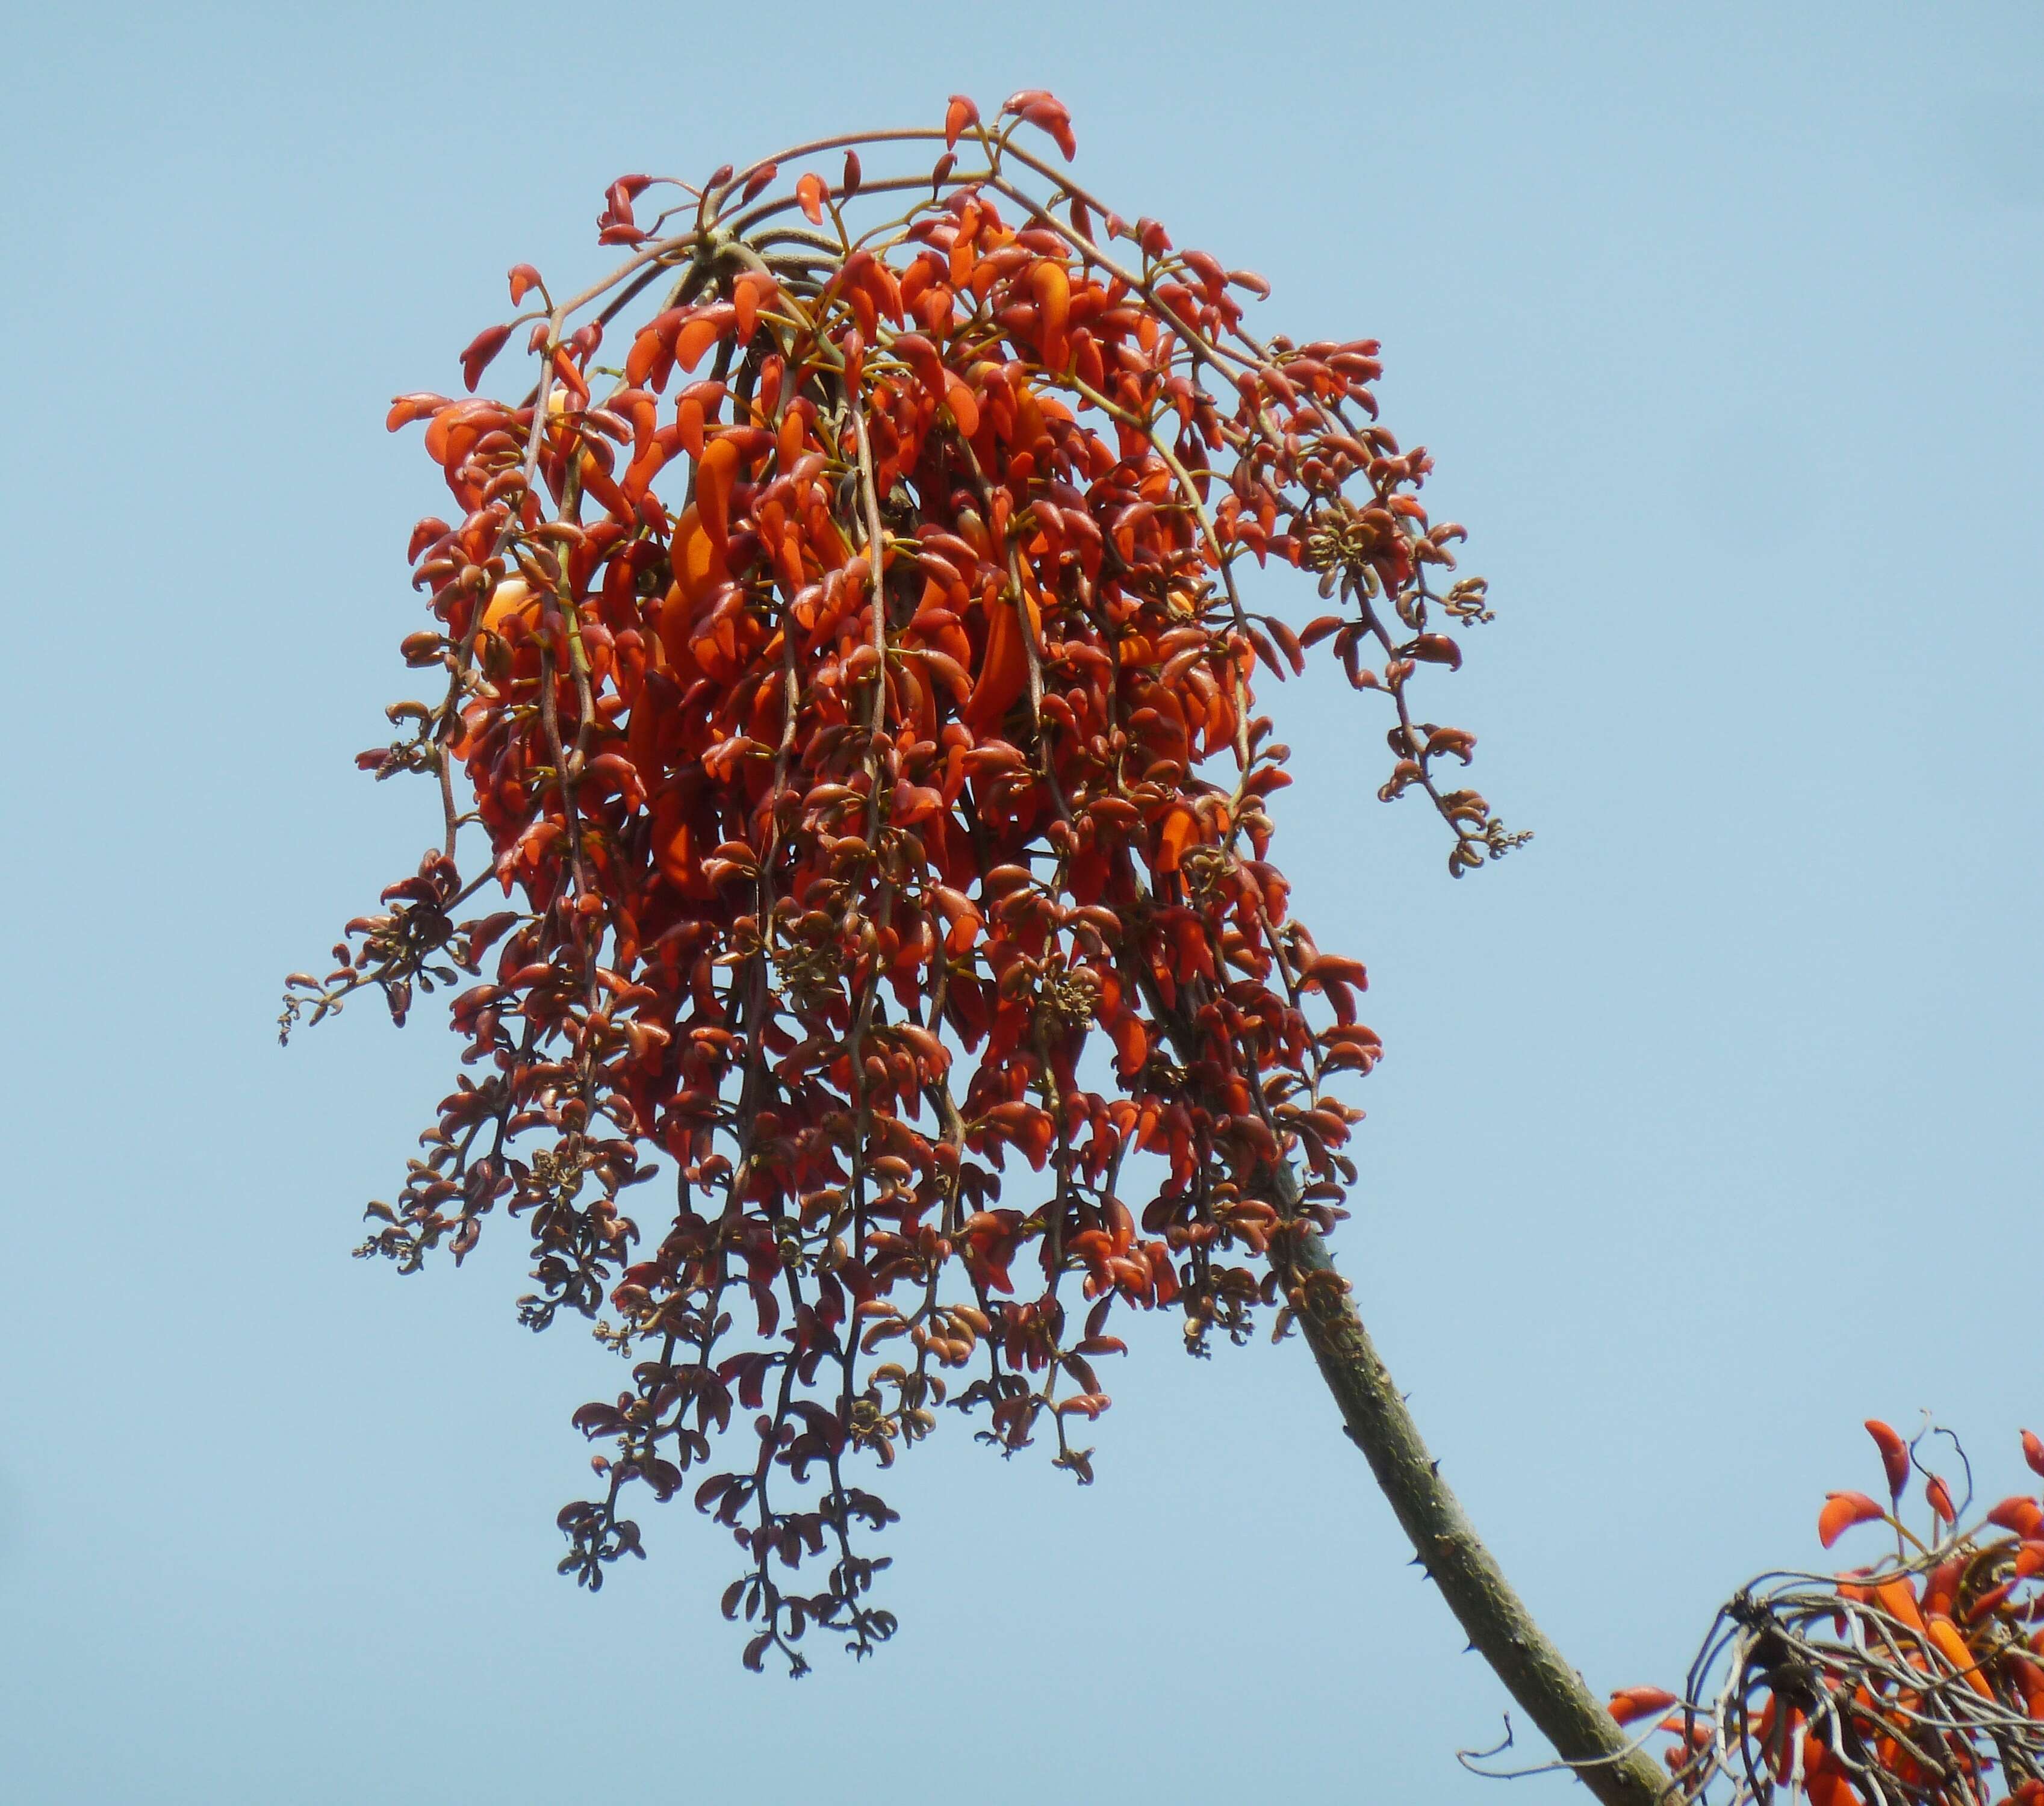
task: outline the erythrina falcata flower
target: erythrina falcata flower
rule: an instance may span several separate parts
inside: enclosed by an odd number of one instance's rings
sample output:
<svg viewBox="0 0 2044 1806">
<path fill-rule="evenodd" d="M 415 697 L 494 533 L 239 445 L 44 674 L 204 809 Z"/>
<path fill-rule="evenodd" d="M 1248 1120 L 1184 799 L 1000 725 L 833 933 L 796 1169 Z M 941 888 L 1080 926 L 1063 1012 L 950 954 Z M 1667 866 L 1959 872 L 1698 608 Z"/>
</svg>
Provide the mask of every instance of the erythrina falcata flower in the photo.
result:
<svg viewBox="0 0 2044 1806">
<path fill-rule="evenodd" d="M 1175 1311 L 1189 1347 L 1300 1328 L 1349 1430 L 1470 1640 L 1600 1800 L 1646 1806 L 1667 1783 L 1525 1612 L 1427 1453 L 1324 1245 L 1355 1178 L 1344 1088 L 1381 1051 L 1356 1013 L 1364 966 L 1320 945 L 1293 910 L 1267 807 L 1289 757 L 1254 686 L 1299 674 L 1316 645 L 1382 709 L 1391 759 L 1380 797 L 1420 793 L 1446 821 L 1457 876 L 1516 846 L 1479 793 L 1454 784 L 1475 742 L 1422 708 L 1424 667 L 1459 667 L 1463 632 L 1491 618 L 1481 579 L 1453 576 L 1461 531 L 1420 501 L 1432 460 L 1376 422 L 1377 344 L 1257 336 L 1246 321 L 1262 280 L 1110 209 L 1041 153 L 1076 150 L 1066 108 L 1032 89 L 987 121 L 961 96 L 937 128 L 818 140 L 694 185 L 633 174 L 610 185 L 597 230 L 626 260 L 576 293 L 523 263 L 508 272 L 513 308 L 460 354 L 464 396 L 401 395 L 389 425 L 419 425 L 452 504 L 413 529 L 409 553 L 431 617 L 401 650 L 444 690 L 390 709 L 403 736 L 359 763 L 436 782 L 443 840 L 348 929 L 328 975 L 293 974 L 283 1028 L 375 985 L 402 1022 L 417 992 L 463 982 L 451 1007 L 465 1068 L 361 1251 L 413 1270 L 443 1246 L 460 1262 L 498 1206 L 525 1220 L 536 1261 L 522 1317 L 536 1329 L 572 1310 L 630 1363 L 628 1385 L 576 1412 L 600 1485 L 560 1513 L 567 1571 L 590 1587 L 642 1542 L 632 1494 L 690 1495 L 743 1552 L 723 1607 L 752 1627 L 743 1660 L 805 1670 L 804 1635 L 823 1626 L 863 1654 L 893 1633 L 866 1539 L 895 1516 L 867 1481 L 955 1408 L 1005 1455 L 1039 1441 L 1082 1482 L 1129 1313 Z M 1323 612 L 1269 613 L 1254 567 L 1316 586 Z M 536 371 L 519 393 L 475 393 L 515 347 Z"/>
<path fill-rule="evenodd" d="M 297 974 L 290 1016 L 375 982 L 402 1020 L 414 987 L 478 977 L 452 1003 L 467 1066 L 365 1251 L 413 1269 L 444 1243 L 459 1261 L 499 1202 L 528 1222 L 538 1261 L 525 1320 L 611 1311 L 597 1333 L 635 1362 L 630 1389 L 575 1416 L 608 1452 L 601 1493 L 563 1512 L 569 1570 L 590 1586 L 641 1537 L 622 1508 L 632 1487 L 692 1497 L 746 1551 L 725 1608 L 756 1623 L 749 1662 L 824 1623 L 863 1650 L 890 1631 L 855 1537 L 894 1514 L 858 1480 L 958 1408 L 1005 1454 L 1047 1435 L 1058 1466 L 1091 1477 L 1074 1427 L 1102 1412 L 1117 1312 L 1175 1308 L 1194 1347 L 1304 1308 L 1295 1243 L 1341 1216 L 1353 1110 L 1335 1087 L 1379 1055 L 1354 1007 L 1364 967 L 1316 944 L 1269 854 L 1287 754 L 1252 694 L 1257 666 L 1281 679 L 1320 641 L 1391 717 L 1389 797 L 1418 789 L 1450 822 L 1456 873 L 1512 846 L 1480 797 L 1439 775 L 1470 760 L 1472 736 L 1419 717 L 1414 674 L 1461 662 L 1454 630 L 1489 618 L 1481 580 L 1445 581 L 1460 528 L 1431 521 L 1417 497 L 1431 460 L 1374 423 L 1377 345 L 1256 338 L 1243 319 L 1262 282 L 1112 212 L 1030 149 L 1026 126 L 1072 148 L 1063 108 L 1027 93 L 990 129 L 955 100 L 944 129 L 857 140 L 868 160 L 939 141 L 939 161 L 874 178 L 847 149 L 841 180 L 782 169 L 852 142 L 808 146 L 694 186 L 628 175 L 608 191 L 598 236 L 632 252 L 611 275 L 561 302 L 529 264 L 509 279 L 528 311 L 479 334 L 460 359 L 468 390 L 521 332 L 539 375 L 521 399 L 401 396 L 389 424 L 421 424 L 455 509 L 418 525 L 409 549 L 433 619 L 404 649 L 446 692 L 394 711 L 409 736 L 361 763 L 437 777 L 446 840 L 366 919 L 326 981 Z M 1237 578 L 1245 561 L 1305 569 L 1333 611 L 1296 624 L 1251 607 Z M 457 926 L 453 912 L 491 883 L 509 906 Z M 826 1571 L 800 1590 L 786 1575 L 812 1557 Z"/>
</svg>

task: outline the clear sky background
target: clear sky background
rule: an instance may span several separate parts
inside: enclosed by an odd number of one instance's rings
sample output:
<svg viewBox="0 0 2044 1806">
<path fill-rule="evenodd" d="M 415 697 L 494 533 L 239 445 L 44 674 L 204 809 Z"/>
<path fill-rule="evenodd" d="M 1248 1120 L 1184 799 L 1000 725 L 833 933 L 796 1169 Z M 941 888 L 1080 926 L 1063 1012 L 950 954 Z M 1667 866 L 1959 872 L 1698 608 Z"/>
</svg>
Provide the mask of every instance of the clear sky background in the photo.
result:
<svg viewBox="0 0 2044 1806">
<path fill-rule="evenodd" d="M 747 1676 L 714 1605 L 733 1552 L 684 1502 L 643 1512 L 652 1554 L 593 1598 L 555 1576 L 554 1510 L 588 1480 L 568 1413 L 617 1371 L 577 1327 L 521 1331 L 517 1238 L 494 1232 L 467 1268 L 408 1279 L 348 1258 L 364 1199 L 390 1194 L 455 1051 L 430 1013 L 400 1036 L 367 1003 L 279 1052 L 277 993 L 436 832 L 431 794 L 352 770 L 409 685 L 394 644 L 420 619 L 402 557 L 412 520 L 445 504 L 415 440 L 382 432 L 390 394 L 447 385 L 515 260 L 593 275 L 601 189 L 627 169 L 694 175 L 816 132 L 936 120 L 948 94 L 1050 86 L 1072 106 L 1088 183 L 1276 283 L 1270 328 L 1384 340 L 1385 420 L 1439 457 L 1429 501 L 1465 522 L 1500 609 L 1440 710 L 1481 736 L 1477 781 L 1533 847 L 1457 885 L 1431 816 L 1377 803 L 1385 721 L 1338 683 L 1298 683 L 1272 697 L 1298 755 L 1278 843 L 1321 941 L 1365 957 L 1389 1059 L 1365 1088 L 1358 1213 L 1337 1243 L 1365 1314 L 1481 1528 L 1593 1685 L 1676 1681 L 1719 1600 L 1754 1571 L 1811 1558 L 1823 1493 L 1878 1477 L 1859 1419 L 1933 1411 L 1966 1436 L 1990 1498 L 2016 1482 L 2018 1425 L 2041 1428 L 2038 949 L 2044 13 L 2029 5 L 206 5 L 17 13 L 0 140 L 10 744 L 1 985 L 11 1278 L 0 1312 L 0 1794 L 13 1803 L 697 1801 L 1497 1800 L 1451 1754 L 1495 1739 L 1504 1696 L 1417 1574 L 1297 1342 L 1188 1362 L 1160 1319 L 1115 1373 L 1091 1491 L 1026 1459 L 1004 1467 L 955 1421 L 895 1471 L 895 1644 L 863 1668 L 824 1648 L 805 1682 Z"/>
</svg>

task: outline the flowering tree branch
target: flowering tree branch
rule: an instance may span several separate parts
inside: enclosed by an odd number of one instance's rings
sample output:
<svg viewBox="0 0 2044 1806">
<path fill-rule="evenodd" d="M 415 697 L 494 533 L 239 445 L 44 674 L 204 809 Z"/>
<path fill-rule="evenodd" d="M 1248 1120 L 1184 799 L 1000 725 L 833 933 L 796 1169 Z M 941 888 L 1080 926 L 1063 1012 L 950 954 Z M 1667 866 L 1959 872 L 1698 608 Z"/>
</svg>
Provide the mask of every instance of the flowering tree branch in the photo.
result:
<svg viewBox="0 0 2044 1806">
<path fill-rule="evenodd" d="M 1420 499 L 1433 460 L 1377 421 L 1377 344 L 1257 336 L 1246 315 L 1266 285 L 1108 207 L 1037 148 L 1075 150 L 1065 109 L 1030 90 L 989 122 L 955 96 L 942 127 L 819 140 L 696 184 L 628 175 L 605 194 L 597 236 L 624 260 L 563 300 L 530 265 L 508 273 L 512 308 L 462 354 L 465 395 L 401 395 L 389 424 L 419 426 L 451 501 L 414 528 L 409 553 L 430 619 L 402 648 L 439 694 L 390 709 L 400 736 L 359 763 L 436 786 L 441 843 L 346 928 L 328 974 L 291 975 L 284 1028 L 375 988 L 401 1021 L 419 993 L 450 986 L 463 1069 L 360 1251 L 414 1272 L 443 1247 L 460 1262 L 501 1207 L 530 1235 L 534 1286 L 519 1308 L 533 1329 L 579 1314 L 626 1364 L 624 1384 L 576 1412 L 597 1482 L 561 1512 L 565 1571 L 591 1588 L 644 1544 L 630 1501 L 684 1492 L 740 1551 L 724 1611 L 750 1627 L 743 1660 L 803 1673 L 818 1627 L 863 1655 L 893 1634 L 871 1540 L 896 1515 L 866 1484 L 955 1411 L 1005 1457 L 1040 1442 L 1082 1483 L 1095 1452 L 1074 1439 L 1109 1406 L 1101 1370 L 1141 1312 L 1175 1311 L 1193 1348 L 1296 1324 L 1429 1576 L 1512 1696 L 1601 1801 L 1789 1793 L 1826 1806 L 1984 1806 L 1990 1770 L 2043 1806 L 2034 1581 L 2044 1569 L 2044 1508 L 2005 1501 L 2001 1535 L 1942 1533 L 1893 1568 L 1735 1600 L 1716 1702 L 1630 1688 L 1602 1704 L 1535 1625 L 1442 1481 L 1327 1251 L 1358 1174 L 1347 1092 L 1381 1051 L 1357 1014 L 1363 965 L 1321 947 L 1293 911 L 1268 805 L 1290 759 L 1253 685 L 1297 675 L 1320 645 L 1382 710 L 1390 763 L 1379 797 L 1423 796 L 1445 822 L 1458 877 L 1519 844 L 1460 773 L 1475 737 L 1428 717 L 1426 682 L 1491 615 L 1482 579 L 1452 575 L 1462 531 Z M 1252 605 L 1248 574 L 1306 572 L 1326 611 L 1301 622 Z M 535 375 L 505 397 L 476 392 L 521 329 Z M 1676 1707 L 1665 1774 L 1623 1727 Z M 1854 1493 L 1827 1507 L 1826 1534 L 1889 1513 Z M 503 907 L 464 914 L 490 884 Z"/>
</svg>

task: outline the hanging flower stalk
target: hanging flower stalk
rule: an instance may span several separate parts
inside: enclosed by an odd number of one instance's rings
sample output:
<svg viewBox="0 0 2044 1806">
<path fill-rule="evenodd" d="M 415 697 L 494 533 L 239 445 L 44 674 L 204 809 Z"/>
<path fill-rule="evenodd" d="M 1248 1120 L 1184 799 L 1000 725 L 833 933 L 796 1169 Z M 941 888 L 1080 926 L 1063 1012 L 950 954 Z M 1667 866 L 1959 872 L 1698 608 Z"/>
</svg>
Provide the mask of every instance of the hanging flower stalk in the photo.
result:
<svg viewBox="0 0 2044 1806">
<path fill-rule="evenodd" d="M 626 260 L 572 296 L 521 265 L 509 278 L 516 318 L 481 333 L 462 358 L 468 397 L 402 396 L 390 425 L 419 424 L 454 505 L 415 528 L 409 552 L 432 617 L 402 651 L 445 690 L 390 711 L 405 736 L 360 763 L 436 780 L 445 839 L 338 947 L 328 976 L 294 975 L 284 1028 L 376 985 L 401 1022 L 417 989 L 451 984 L 464 1071 L 363 1248 L 412 1270 L 444 1244 L 459 1263 L 501 1204 L 532 1235 L 536 1285 L 520 1310 L 535 1329 L 571 1309 L 632 1364 L 628 1388 L 578 1411 L 600 1485 L 561 1513 L 567 1570 L 590 1587 L 642 1542 L 631 1495 L 690 1493 L 742 1550 L 724 1610 L 754 1627 L 743 1659 L 805 1670 L 804 1634 L 821 1625 L 863 1654 L 892 1633 L 866 1539 L 896 1515 L 864 1482 L 955 1408 L 1005 1455 L 1038 1441 L 1083 1482 L 1125 1312 L 1175 1308 L 1191 1347 L 1297 1324 L 1434 1579 L 1509 1686 L 1604 1799 L 1643 1800 L 1664 1784 L 1530 1620 L 1461 1516 L 1375 1355 L 1323 1244 L 1355 1178 L 1343 1081 L 1369 1071 L 1380 1045 L 1355 1013 L 1363 966 L 1316 944 L 1269 854 L 1288 752 L 1252 696 L 1258 668 L 1281 681 L 1320 644 L 1383 709 L 1391 758 L 1381 797 L 1419 791 L 1447 822 L 1456 875 L 1517 844 L 1458 772 L 1473 736 L 1426 718 L 1421 669 L 1460 665 L 1459 632 L 1490 617 L 1481 579 L 1453 577 L 1459 526 L 1432 521 L 1417 496 L 1431 461 L 1375 422 L 1377 345 L 1256 337 L 1243 313 L 1264 283 L 1110 209 L 1033 147 L 1074 149 L 1065 109 L 1030 91 L 988 124 L 957 97 L 942 129 L 824 140 L 693 186 L 631 175 L 609 189 L 598 232 Z M 1328 611 L 1297 624 L 1254 606 L 1240 580 L 1250 562 L 1310 571 Z M 537 368 L 516 399 L 472 394 L 514 340 Z"/>
</svg>

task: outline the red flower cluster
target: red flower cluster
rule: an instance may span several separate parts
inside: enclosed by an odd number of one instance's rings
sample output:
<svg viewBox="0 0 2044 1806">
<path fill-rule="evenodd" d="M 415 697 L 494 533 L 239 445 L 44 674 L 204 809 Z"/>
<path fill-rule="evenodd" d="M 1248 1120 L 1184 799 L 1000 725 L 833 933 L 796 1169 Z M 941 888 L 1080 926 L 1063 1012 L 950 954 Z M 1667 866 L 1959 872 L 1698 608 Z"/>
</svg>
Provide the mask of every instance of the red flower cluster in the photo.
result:
<svg viewBox="0 0 2044 1806">
<path fill-rule="evenodd" d="M 863 1651 L 892 1630 L 852 1533 L 893 1515 L 851 1472 L 928 1433 L 942 1404 L 987 1412 L 983 1436 L 1011 1453 L 1047 1426 L 1061 1465 L 1090 1477 L 1070 1427 L 1102 1411 L 1114 1308 L 1178 1306 L 1193 1345 L 1299 1302 L 1285 1251 L 1293 1224 L 1331 1227 L 1355 1170 L 1341 1151 L 1356 1112 L 1329 1089 L 1378 1056 L 1354 1009 L 1363 967 L 1316 947 L 1267 855 L 1287 752 L 1251 701 L 1255 665 L 1281 678 L 1320 640 L 1394 713 L 1386 797 L 1422 789 L 1453 826 L 1455 872 L 1514 845 L 1475 793 L 1436 782 L 1441 760 L 1470 761 L 1471 736 L 1417 717 L 1408 688 L 1420 665 L 1460 663 L 1453 629 L 1489 617 L 1479 579 L 1434 588 L 1461 529 L 1431 522 L 1416 497 L 1431 461 L 1373 423 L 1377 346 L 1251 337 L 1240 298 L 1264 285 L 1110 211 L 1028 148 L 1025 125 L 1072 149 L 1063 107 L 1028 92 L 990 125 L 955 98 L 943 129 L 813 144 L 696 187 L 627 176 L 609 190 L 598 232 L 630 259 L 586 293 L 559 302 L 531 267 L 511 271 L 511 298 L 542 308 L 480 335 L 462 360 L 469 389 L 523 325 L 540 375 L 523 400 L 401 397 L 390 425 L 421 421 L 459 517 L 421 521 L 410 549 L 434 619 L 404 645 L 409 665 L 447 674 L 444 697 L 393 710 L 410 736 L 363 763 L 438 778 L 447 842 L 352 932 L 328 979 L 297 975 L 286 1023 L 375 982 L 402 1018 L 413 989 L 494 968 L 452 1005 L 467 1066 L 367 1251 L 412 1267 L 444 1241 L 459 1259 L 499 1201 L 528 1220 L 538 1261 L 526 1320 L 614 1310 L 597 1333 L 636 1361 L 629 1389 L 581 1411 L 604 1489 L 563 1512 L 570 1569 L 590 1585 L 640 1536 L 620 1507 L 628 1483 L 694 1497 L 747 1551 L 725 1608 L 756 1623 L 749 1663 L 824 1623 Z M 1245 606 L 1235 574 L 1247 557 L 1309 569 L 1337 609 L 1299 629 Z M 656 1148 L 675 1163 L 672 1204 L 625 1212 Z M 937 164 L 869 181 L 859 159 L 936 140 Z M 842 148 L 842 176 L 780 183 L 781 163 Z M 493 878 L 517 907 L 457 925 L 461 902 Z M 473 824 L 491 857 L 465 884 L 456 844 Z M 801 1592 L 774 1570 L 828 1554 L 828 1577 Z M 1138 1152 L 1162 1157 L 1154 1197 L 1130 1199 Z"/>
<path fill-rule="evenodd" d="M 2004 1498 L 1970 1530 L 1957 1527 L 1971 1508 L 1971 1485 L 1956 1504 L 1945 1479 L 1919 1465 L 1920 1437 L 1908 1443 L 1885 1422 L 1867 1422 L 1886 1470 L 1888 1504 L 1856 1491 L 1830 1494 L 1819 1518 L 1819 1539 L 1827 1548 L 1858 1524 L 1885 1524 L 1896 1539 L 1893 1558 L 1834 1576 L 1789 1574 L 1754 1584 L 1724 1608 L 1689 1679 L 1687 1704 L 1650 1687 L 1614 1694 L 1610 1709 L 1621 1723 L 1656 1717 L 1680 1739 L 1666 1754 L 1676 1798 L 1765 1801 L 1777 1792 L 1822 1806 L 2044 1806 L 2044 1504 L 2029 1494 Z M 1902 1523 L 1900 1504 L 1916 1471 L 1923 1473 L 1928 1522 L 1920 1536 Z M 2023 1451 L 2032 1471 L 2044 1477 L 2044 1442 L 2023 1431 Z"/>
</svg>

